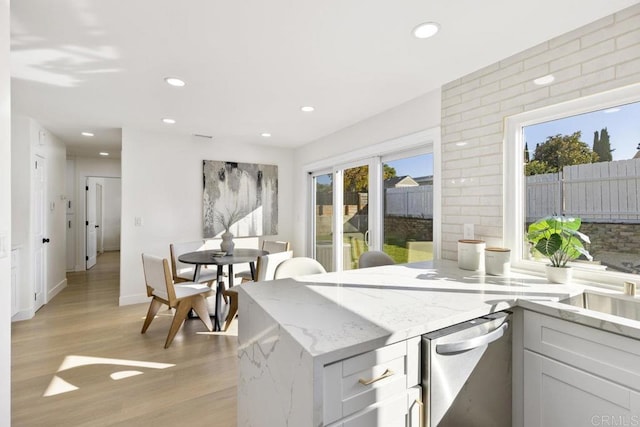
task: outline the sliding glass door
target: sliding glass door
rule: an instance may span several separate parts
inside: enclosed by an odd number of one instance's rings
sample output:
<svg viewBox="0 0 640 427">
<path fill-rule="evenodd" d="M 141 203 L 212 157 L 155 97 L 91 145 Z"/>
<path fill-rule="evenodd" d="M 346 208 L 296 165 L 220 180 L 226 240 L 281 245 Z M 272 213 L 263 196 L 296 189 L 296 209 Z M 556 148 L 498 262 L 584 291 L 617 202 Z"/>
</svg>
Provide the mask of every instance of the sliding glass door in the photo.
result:
<svg viewBox="0 0 640 427">
<path fill-rule="evenodd" d="M 331 169 L 312 173 L 313 220 L 311 237 L 313 256 L 329 271 L 340 271 L 358 268 L 358 258 L 367 250 L 382 250 L 387 253 L 398 263 L 433 260 L 433 153 L 426 151 L 415 151 L 410 153 L 371 158 L 357 162 L 336 166 Z"/>
<path fill-rule="evenodd" d="M 383 158 L 383 250 L 388 254 L 398 263 L 424 261 L 433 259 L 433 190 L 433 153 L 388 157 Z"/>
</svg>

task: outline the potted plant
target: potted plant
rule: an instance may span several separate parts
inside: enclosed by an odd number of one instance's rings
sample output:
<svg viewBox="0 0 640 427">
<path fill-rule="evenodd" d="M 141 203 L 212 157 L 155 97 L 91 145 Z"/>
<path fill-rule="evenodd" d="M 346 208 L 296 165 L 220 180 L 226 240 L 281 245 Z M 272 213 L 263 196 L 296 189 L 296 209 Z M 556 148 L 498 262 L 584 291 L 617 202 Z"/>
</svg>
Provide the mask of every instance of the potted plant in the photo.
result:
<svg viewBox="0 0 640 427">
<path fill-rule="evenodd" d="M 579 231 L 581 224 L 581 219 L 554 215 L 543 218 L 531 224 L 528 229 L 527 239 L 533 246 L 533 250 L 547 257 L 551 263 L 546 267 L 547 277 L 552 283 L 568 283 L 571 279 L 572 268 L 566 264 L 570 261 L 576 259 L 582 255 L 591 261 L 592 257 L 582 243 L 590 243 L 589 237 Z"/>
</svg>

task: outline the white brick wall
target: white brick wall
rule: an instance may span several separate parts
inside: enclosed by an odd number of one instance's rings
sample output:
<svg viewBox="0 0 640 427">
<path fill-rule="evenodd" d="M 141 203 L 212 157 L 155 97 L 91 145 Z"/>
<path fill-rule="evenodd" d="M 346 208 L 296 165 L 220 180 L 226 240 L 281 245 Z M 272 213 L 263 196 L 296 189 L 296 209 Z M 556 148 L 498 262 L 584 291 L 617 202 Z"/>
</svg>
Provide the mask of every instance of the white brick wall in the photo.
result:
<svg viewBox="0 0 640 427">
<path fill-rule="evenodd" d="M 463 223 L 474 223 L 476 238 L 484 239 L 493 244 L 501 244 L 503 237 L 503 125 L 505 117 L 538 108 L 640 82 L 640 5 L 635 5 L 616 14 L 609 16 L 505 59 L 447 84 L 442 89 L 442 258 L 457 260 L 457 240 L 463 237 Z M 537 87 L 531 80 L 550 73 L 556 77 L 554 83 L 545 87 Z M 465 146 L 455 145 L 465 141 Z"/>
</svg>

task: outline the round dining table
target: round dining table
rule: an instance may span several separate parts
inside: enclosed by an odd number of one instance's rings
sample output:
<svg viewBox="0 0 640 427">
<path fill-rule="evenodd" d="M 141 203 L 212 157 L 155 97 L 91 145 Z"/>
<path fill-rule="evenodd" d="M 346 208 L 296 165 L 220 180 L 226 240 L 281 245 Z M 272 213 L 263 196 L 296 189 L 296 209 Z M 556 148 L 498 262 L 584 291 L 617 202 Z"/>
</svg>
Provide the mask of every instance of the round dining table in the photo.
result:
<svg viewBox="0 0 640 427">
<path fill-rule="evenodd" d="M 214 317 L 214 330 L 220 330 L 220 323 L 219 318 L 221 294 L 223 290 L 220 279 L 223 275 L 223 266 L 227 265 L 228 271 L 228 279 L 229 287 L 232 287 L 234 278 L 233 269 L 233 264 L 249 263 L 252 279 L 255 280 L 255 264 L 258 257 L 263 255 L 267 255 L 268 251 L 257 249 L 249 249 L 239 248 L 234 250 L 232 254 L 225 254 L 223 257 L 220 250 L 208 250 L 189 252 L 178 256 L 179 261 L 186 264 L 190 264 L 195 265 L 193 282 L 199 282 L 201 267 L 207 265 L 217 265 L 215 305 Z"/>
</svg>

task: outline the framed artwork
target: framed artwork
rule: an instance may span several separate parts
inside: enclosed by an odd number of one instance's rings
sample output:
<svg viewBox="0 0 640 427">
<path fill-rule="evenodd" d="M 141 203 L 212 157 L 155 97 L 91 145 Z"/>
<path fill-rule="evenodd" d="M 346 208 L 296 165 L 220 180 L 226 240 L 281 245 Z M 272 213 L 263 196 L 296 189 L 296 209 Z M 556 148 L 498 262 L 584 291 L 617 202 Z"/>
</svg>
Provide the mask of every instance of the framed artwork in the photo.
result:
<svg viewBox="0 0 640 427">
<path fill-rule="evenodd" d="M 269 165 L 208 160 L 203 160 L 203 234 L 204 238 L 219 237 L 227 230 L 237 237 L 274 235 L 278 233 L 278 169 L 276 165 Z"/>
</svg>

